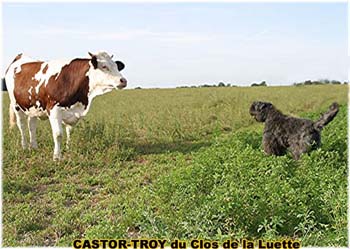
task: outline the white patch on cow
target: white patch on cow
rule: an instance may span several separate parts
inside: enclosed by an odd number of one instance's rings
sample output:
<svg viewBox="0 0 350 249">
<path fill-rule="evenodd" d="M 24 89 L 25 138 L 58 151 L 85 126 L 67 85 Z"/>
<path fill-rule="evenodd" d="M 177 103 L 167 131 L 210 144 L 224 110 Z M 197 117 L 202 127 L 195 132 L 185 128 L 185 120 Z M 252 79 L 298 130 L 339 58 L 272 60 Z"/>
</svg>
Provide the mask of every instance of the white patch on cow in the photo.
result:
<svg viewBox="0 0 350 249">
<path fill-rule="evenodd" d="M 61 109 L 62 115 L 62 119 L 64 123 L 69 125 L 73 125 L 78 122 L 78 120 L 84 116 L 85 116 L 85 107 L 82 103 L 78 102 L 76 103 L 70 107 L 63 108 Z"/>
<path fill-rule="evenodd" d="M 40 93 L 39 92 L 40 87 L 44 84 L 46 86 L 49 80 L 53 75 L 57 74 L 55 78 L 56 79 L 57 79 L 61 71 L 64 66 L 70 63 L 70 61 L 66 60 L 52 60 L 54 61 L 50 61 L 42 63 L 40 70 L 34 75 L 33 80 L 37 80 L 39 82 L 35 89 L 36 94 Z M 42 72 L 47 65 L 48 67 L 45 73 Z"/>
<path fill-rule="evenodd" d="M 29 95 L 31 95 L 31 92 L 33 87 L 31 86 L 28 91 Z"/>
<path fill-rule="evenodd" d="M 12 75 L 12 79 L 15 75 L 16 74 L 21 72 L 21 66 L 26 63 L 38 61 L 28 56 L 22 54 L 20 59 L 11 64 L 8 71 L 7 75 Z M 12 72 L 14 73 L 11 73 Z"/>
<path fill-rule="evenodd" d="M 31 107 L 27 110 L 24 111 L 24 113 L 30 117 L 39 117 L 46 116 L 47 114 L 47 112 L 45 111 L 40 107 L 33 106 Z"/>
<path fill-rule="evenodd" d="M 31 86 L 28 91 L 29 95 L 29 100 L 33 99 L 32 98 L 32 95 L 31 97 L 32 93 L 33 92 L 31 92 L 33 88 L 32 86 Z"/>
</svg>

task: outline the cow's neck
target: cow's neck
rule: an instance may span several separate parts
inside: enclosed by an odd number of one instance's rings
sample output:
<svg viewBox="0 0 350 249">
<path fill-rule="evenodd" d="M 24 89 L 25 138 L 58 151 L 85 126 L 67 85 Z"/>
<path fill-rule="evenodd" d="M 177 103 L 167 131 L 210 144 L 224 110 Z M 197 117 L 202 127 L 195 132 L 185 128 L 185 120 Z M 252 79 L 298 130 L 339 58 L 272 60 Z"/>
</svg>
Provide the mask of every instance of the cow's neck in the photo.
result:
<svg viewBox="0 0 350 249">
<path fill-rule="evenodd" d="M 109 89 L 103 88 L 97 88 L 95 89 L 94 89 L 90 92 L 89 90 L 88 99 L 88 104 L 85 111 L 84 110 L 84 115 L 86 115 L 90 108 L 93 100 L 94 98 L 100 95 L 102 95 L 109 92 L 113 90 L 114 89 L 108 88 Z"/>
<path fill-rule="evenodd" d="M 110 86 L 106 85 L 106 81 L 103 78 L 100 72 L 95 70 L 91 68 L 88 72 L 89 80 L 88 102 L 88 106 L 87 106 L 85 111 L 84 111 L 83 115 L 86 115 L 90 108 L 93 100 L 96 97 L 112 91 L 114 88 Z"/>
</svg>

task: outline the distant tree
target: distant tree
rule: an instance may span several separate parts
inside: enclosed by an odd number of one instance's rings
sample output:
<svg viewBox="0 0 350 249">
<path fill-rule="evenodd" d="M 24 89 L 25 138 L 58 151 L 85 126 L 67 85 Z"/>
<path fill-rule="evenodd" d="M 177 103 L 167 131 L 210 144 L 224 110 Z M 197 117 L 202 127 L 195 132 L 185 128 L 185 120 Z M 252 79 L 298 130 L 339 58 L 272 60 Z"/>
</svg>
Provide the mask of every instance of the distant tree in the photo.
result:
<svg viewBox="0 0 350 249">
<path fill-rule="evenodd" d="M 326 79 L 322 79 L 318 81 L 324 84 L 330 84 L 331 83 L 330 80 Z"/>
<path fill-rule="evenodd" d="M 143 89 L 141 87 L 137 87 L 134 89 Z"/>
<path fill-rule="evenodd" d="M 262 81 L 260 84 L 260 86 L 267 86 L 266 81 Z"/>
<path fill-rule="evenodd" d="M 338 85 L 339 84 L 343 84 L 340 81 L 336 80 L 320 79 L 321 80 L 317 80 L 311 81 L 313 80 L 307 80 L 303 82 L 295 83 L 293 83 L 294 86 L 309 85 L 321 85 L 330 84 L 334 84 Z M 347 84 L 345 81 L 344 84 Z"/>
<path fill-rule="evenodd" d="M 218 87 L 225 87 L 225 83 L 221 82 L 219 82 Z"/>
<path fill-rule="evenodd" d="M 252 87 L 261 86 L 267 86 L 266 81 L 262 81 L 261 83 L 252 83 L 251 85 Z"/>
<path fill-rule="evenodd" d="M 205 84 L 203 85 L 199 86 L 201 87 L 213 87 L 213 85 Z"/>
<path fill-rule="evenodd" d="M 341 82 L 336 80 L 331 80 L 330 83 L 333 84 L 338 84 L 336 85 L 341 84 Z"/>
</svg>

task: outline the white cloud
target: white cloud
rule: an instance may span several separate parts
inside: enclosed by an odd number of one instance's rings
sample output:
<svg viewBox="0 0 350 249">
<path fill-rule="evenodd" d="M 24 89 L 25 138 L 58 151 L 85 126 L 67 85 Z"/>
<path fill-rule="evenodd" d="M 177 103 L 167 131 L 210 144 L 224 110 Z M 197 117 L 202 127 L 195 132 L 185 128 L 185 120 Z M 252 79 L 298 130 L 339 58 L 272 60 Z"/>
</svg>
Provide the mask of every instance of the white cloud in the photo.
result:
<svg viewBox="0 0 350 249">
<path fill-rule="evenodd" d="M 146 40 L 162 42 L 191 43 L 207 41 L 212 39 L 209 35 L 189 32 L 167 32 L 153 31 L 146 29 L 123 30 L 115 31 L 87 31 L 76 28 L 74 29 L 70 28 L 54 27 L 39 27 L 38 29 L 29 31 L 27 29 L 26 34 L 44 37 L 49 37 L 61 35 L 66 35 L 72 37 L 92 40 L 113 41 L 126 41 L 138 39 L 142 39 Z"/>
</svg>

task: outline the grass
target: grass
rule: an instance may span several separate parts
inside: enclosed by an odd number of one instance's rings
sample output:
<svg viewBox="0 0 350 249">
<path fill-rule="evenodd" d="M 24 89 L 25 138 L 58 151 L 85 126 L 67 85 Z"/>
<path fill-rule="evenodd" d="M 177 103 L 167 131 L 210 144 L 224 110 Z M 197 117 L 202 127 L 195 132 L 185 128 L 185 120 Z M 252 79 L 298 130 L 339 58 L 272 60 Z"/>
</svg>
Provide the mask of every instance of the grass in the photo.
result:
<svg viewBox="0 0 350 249">
<path fill-rule="evenodd" d="M 53 143 L 48 121 L 38 121 L 38 139 L 39 147 L 38 151 L 22 150 L 18 130 L 8 130 L 8 94 L 3 95 L 4 128 L 3 153 L 3 246 L 70 246 L 73 240 L 79 238 L 144 238 L 185 239 L 203 238 L 222 241 L 228 238 L 239 239 L 245 238 L 255 240 L 259 238 L 274 240 L 286 238 L 301 239 L 303 246 L 347 246 L 347 86 L 321 86 L 241 88 L 164 89 L 134 90 L 116 91 L 96 99 L 87 117 L 73 129 L 71 150 L 64 151 L 64 160 L 58 163 L 52 161 Z M 323 144 L 321 148 L 303 157 L 300 161 L 293 161 L 290 155 L 278 157 L 264 155 L 261 148 L 262 126 L 249 116 L 248 109 L 253 100 L 271 101 L 282 111 L 287 114 L 317 119 L 334 100 L 341 104 L 339 115 L 323 130 Z"/>
</svg>

